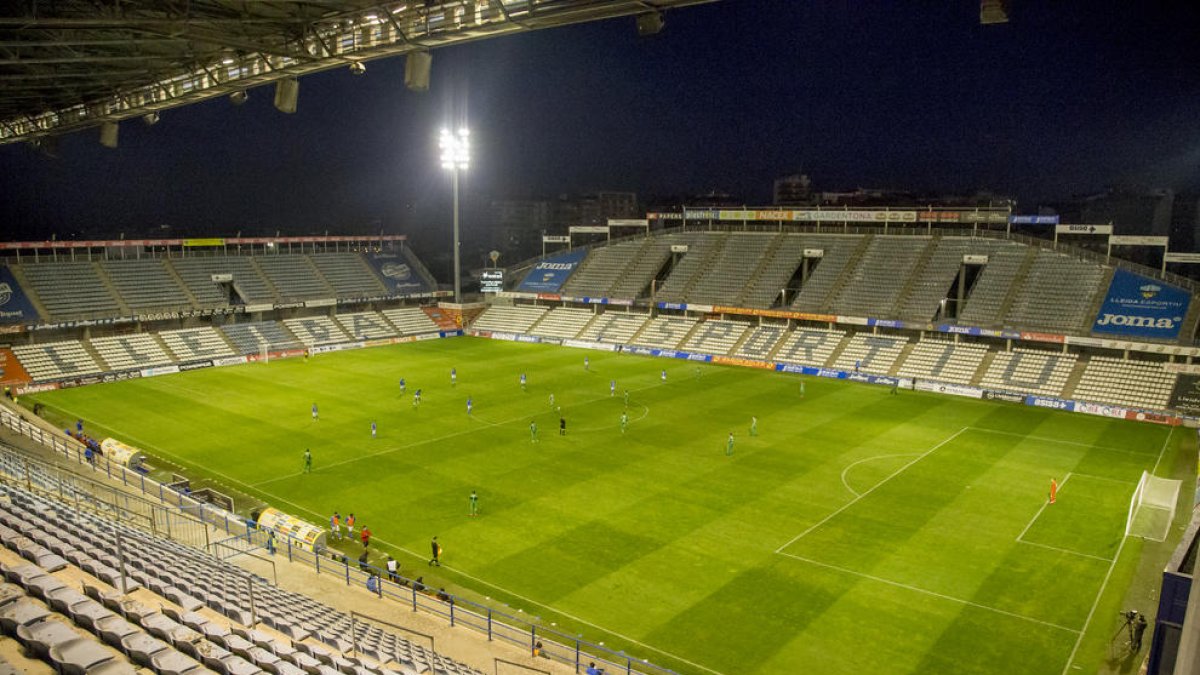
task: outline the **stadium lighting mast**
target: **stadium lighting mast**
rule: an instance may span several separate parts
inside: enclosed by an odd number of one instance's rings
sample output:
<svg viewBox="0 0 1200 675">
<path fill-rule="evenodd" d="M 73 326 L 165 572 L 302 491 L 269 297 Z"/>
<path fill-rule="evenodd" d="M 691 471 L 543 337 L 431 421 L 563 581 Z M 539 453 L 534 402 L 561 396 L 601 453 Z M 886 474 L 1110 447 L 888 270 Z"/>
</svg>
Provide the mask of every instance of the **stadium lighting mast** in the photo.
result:
<svg viewBox="0 0 1200 675">
<path fill-rule="evenodd" d="M 440 132 L 439 145 L 441 152 L 440 160 L 442 168 L 451 171 L 453 191 L 453 239 L 454 295 L 455 303 L 461 303 L 460 244 L 459 211 L 459 173 L 469 167 L 469 130 L 464 127 L 452 132 L 444 127 Z"/>
</svg>

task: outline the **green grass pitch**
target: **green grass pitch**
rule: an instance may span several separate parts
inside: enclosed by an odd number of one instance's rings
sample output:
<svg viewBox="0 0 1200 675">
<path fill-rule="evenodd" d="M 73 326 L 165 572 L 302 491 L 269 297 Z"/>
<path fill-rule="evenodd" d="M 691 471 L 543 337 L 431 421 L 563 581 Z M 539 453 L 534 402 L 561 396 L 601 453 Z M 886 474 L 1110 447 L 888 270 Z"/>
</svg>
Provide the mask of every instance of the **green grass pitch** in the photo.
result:
<svg viewBox="0 0 1200 675">
<path fill-rule="evenodd" d="M 321 525 L 332 511 L 353 512 L 401 562 L 401 570 L 474 597 L 504 602 L 567 630 L 687 673 L 1092 673 L 1108 664 L 1112 626 L 1150 543 L 1122 536 L 1131 495 L 1143 469 L 1185 475 L 1194 432 L 1016 406 L 808 378 L 801 398 L 799 376 L 555 347 L 460 338 L 229 367 L 36 395 L 63 419 L 84 418 L 91 432 L 103 431 Z M 426 567 L 429 538 L 436 534 L 445 548 L 443 570 Z M 481 516 L 468 518 L 468 494 L 479 492 Z M 1056 505 L 1045 505 L 1051 477 L 1062 485 Z M 626 388 L 630 393 L 627 432 L 619 429 Z M 314 473 L 302 474 L 304 448 L 314 452 Z M 568 424 L 561 438 L 551 393 Z M 728 433 L 736 435 L 732 456 L 725 454 Z M 410 405 L 417 388 L 424 390 L 420 408 Z M 530 442 L 530 421 L 538 424 L 538 443 Z M 758 436 L 749 435 L 751 416 L 758 417 Z"/>
</svg>

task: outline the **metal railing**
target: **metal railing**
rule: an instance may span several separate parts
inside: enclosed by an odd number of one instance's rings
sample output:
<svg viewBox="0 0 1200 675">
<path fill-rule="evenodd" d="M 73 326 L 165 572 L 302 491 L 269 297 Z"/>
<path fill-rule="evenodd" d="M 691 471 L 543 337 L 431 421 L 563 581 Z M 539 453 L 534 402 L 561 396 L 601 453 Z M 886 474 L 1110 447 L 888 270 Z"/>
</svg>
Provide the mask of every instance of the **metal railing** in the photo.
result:
<svg viewBox="0 0 1200 675">
<path fill-rule="evenodd" d="M 501 641 L 532 652 L 540 644 L 539 655 L 582 672 L 593 660 L 609 672 L 630 675 L 678 675 L 673 670 L 541 624 L 540 620 L 527 618 L 427 587 L 421 582 L 398 575 L 396 581 L 389 580 L 387 571 L 368 564 L 360 564 L 331 549 L 314 551 L 293 542 L 292 537 L 273 538 L 269 532 L 227 511 L 180 494 L 156 481 L 96 454 L 88 461 L 81 443 L 46 430 L 0 405 L 0 425 L 53 450 L 55 454 L 141 494 L 134 494 L 59 466 L 31 458 L 0 443 L 0 478 L 20 483 L 105 516 L 201 550 L 225 561 L 242 554 L 274 564 L 262 551 L 311 569 L 318 575 L 333 576 L 347 585 L 366 589 L 369 577 L 376 576 L 373 592 L 379 597 L 446 620 L 451 627 L 464 626 L 486 636 L 489 641 Z M 225 531 L 229 537 L 212 542 L 207 525 Z"/>
</svg>

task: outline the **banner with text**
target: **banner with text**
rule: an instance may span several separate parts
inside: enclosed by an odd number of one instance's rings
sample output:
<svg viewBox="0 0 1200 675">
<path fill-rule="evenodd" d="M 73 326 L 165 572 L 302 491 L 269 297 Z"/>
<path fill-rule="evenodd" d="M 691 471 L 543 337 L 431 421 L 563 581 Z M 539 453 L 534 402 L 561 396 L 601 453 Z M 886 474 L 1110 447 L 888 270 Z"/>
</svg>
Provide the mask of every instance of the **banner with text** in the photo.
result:
<svg viewBox="0 0 1200 675">
<path fill-rule="evenodd" d="M 1116 269 L 1105 299 L 1093 326 L 1093 332 L 1098 333 L 1174 340 L 1178 337 L 1183 319 L 1186 315 L 1191 298 L 1188 291 L 1154 279 L 1122 269 Z"/>
<path fill-rule="evenodd" d="M 0 324 L 35 323 L 41 319 L 8 267 L 0 267 Z"/>
<path fill-rule="evenodd" d="M 1182 374 L 1178 376 L 1169 403 L 1169 408 L 1189 413 L 1200 413 L 1200 375 L 1190 374 Z"/>
<path fill-rule="evenodd" d="M 538 262 L 525 277 L 517 288 L 518 291 L 545 293 L 553 293 L 558 291 L 580 264 L 588 252 L 587 248 L 581 248 L 548 257 Z"/>
</svg>

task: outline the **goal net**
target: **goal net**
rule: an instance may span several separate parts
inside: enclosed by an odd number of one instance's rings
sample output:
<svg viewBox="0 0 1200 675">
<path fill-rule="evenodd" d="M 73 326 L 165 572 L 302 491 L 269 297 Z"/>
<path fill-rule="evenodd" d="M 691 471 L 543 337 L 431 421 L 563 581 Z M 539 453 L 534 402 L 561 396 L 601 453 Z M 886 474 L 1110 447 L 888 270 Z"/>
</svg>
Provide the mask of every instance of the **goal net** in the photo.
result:
<svg viewBox="0 0 1200 675">
<path fill-rule="evenodd" d="M 1166 538 L 1174 517 L 1181 481 L 1161 478 L 1144 471 L 1132 498 L 1125 532 L 1126 536 L 1136 536 L 1160 542 Z"/>
</svg>

